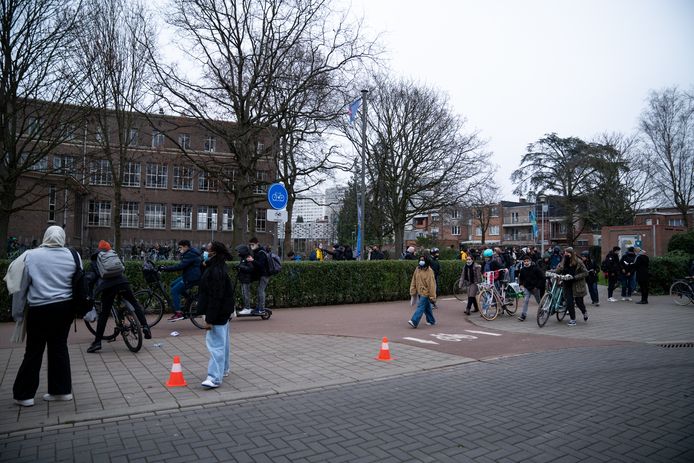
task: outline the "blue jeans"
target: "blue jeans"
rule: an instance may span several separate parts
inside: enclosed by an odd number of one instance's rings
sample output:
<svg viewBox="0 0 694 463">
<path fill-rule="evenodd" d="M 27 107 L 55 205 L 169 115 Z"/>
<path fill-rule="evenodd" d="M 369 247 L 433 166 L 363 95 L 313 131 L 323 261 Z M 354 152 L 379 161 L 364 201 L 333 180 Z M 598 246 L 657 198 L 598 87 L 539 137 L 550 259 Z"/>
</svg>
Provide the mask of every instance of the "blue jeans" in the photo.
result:
<svg viewBox="0 0 694 463">
<path fill-rule="evenodd" d="M 430 298 L 419 295 L 419 300 L 417 308 L 414 313 L 411 319 L 415 326 L 416 327 L 419 323 L 423 314 L 424 314 L 427 322 L 432 325 L 436 323 L 433 315 Z"/>
<path fill-rule="evenodd" d="M 529 290 L 523 286 L 524 298 L 523 305 L 521 315 L 525 317 L 527 315 L 529 302 L 530 298 L 534 295 L 537 303 L 540 304 L 540 298 L 539 296 L 540 292 L 538 288 L 534 288 L 533 290 Z"/>
<path fill-rule="evenodd" d="M 621 275 L 621 297 L 631 297 L 635 286 L 635 275 L 625 276 L 627 275 Z"/>
<path fill-rule="evenodd" d="M 207 375 L 215 384 L 222 384 L 224 373 L 230 370 L 230 332 L 229 323 L 222 325 L 211 325 L 211 329 L 207 331 L 206 338 L 206 343 L 210 356 Z"/>
<path fill-rule="evenodd" d="M 597 281 L 592 283 L 587 284 L 592 303 L 599 303 L 598 285 Z"/>
<path fill-rule="evenodd" d="M 185 290 L 185 285 L 182 277 L 178 277 L 172 282 L 170 287 L 172 300 L 173 308 L 176 312 L 181 312 L 181 297 Z"/>
</svg>

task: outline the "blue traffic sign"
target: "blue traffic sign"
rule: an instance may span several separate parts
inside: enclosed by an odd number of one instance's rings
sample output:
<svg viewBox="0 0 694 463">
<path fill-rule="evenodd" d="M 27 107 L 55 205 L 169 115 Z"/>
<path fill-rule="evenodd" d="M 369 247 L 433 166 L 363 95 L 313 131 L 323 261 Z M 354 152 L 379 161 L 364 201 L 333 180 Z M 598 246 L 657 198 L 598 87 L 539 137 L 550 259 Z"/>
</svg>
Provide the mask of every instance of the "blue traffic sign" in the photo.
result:
<svg viewBox="0 0 694 463">
<path fill-rule="evenodd" d="M 288 194 L 285 186 L 280 183 L 275 183 L 270 186 L 268 190 L 267 197 L 269 203 L 272 208 L 277 210 L 285 208 L 287 204 L 288 198 Z"/>
</svg>

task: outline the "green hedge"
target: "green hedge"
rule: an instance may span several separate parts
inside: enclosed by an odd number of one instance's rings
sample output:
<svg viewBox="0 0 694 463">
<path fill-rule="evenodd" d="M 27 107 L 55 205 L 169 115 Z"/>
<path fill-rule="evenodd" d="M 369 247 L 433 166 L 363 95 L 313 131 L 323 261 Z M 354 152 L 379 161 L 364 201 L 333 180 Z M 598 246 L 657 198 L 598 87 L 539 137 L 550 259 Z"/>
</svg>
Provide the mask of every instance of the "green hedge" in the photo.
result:
<svg viewBox="0 0 694 463">
<path fill-rule="evenodd" d="M 417 261 L 391 260 L 376 261 L 312 262 L 284 262 L 281 273 L 273 277 L 268 288 L 266 305 L 271 308 L 280 307 L 294 307 L 404 300 L 409 298 L 409 285 Z M 651 286 L 653 294 L 663 294 L 668 292 L 673 279 L 681 277 L 687 273 L 688 256 L 675 255 L 651 259 Z M 459 277 L 464 264 L 459 260 L 441 260 L 440 293 L 444 295 L 451 294 L 454 283 Z M 140 261 L 127 261 L 126 266 L 126 273 L 134 291 L 145 286 Z M 0 321 L 10 321 L 10 303 L 5 284 L 0 284 Z M 174 272 L 161 274 L 167 286 L 179 274 Z M 4 277 L 8 265 L 8 261 L 0 261 L 0 274 Z M 230 271 L 231 276 L 235 279 L 236 263 L 232 263 Z M 237 297 L 240 301 L 240 290 L 236 289 Z"/>
</svg>

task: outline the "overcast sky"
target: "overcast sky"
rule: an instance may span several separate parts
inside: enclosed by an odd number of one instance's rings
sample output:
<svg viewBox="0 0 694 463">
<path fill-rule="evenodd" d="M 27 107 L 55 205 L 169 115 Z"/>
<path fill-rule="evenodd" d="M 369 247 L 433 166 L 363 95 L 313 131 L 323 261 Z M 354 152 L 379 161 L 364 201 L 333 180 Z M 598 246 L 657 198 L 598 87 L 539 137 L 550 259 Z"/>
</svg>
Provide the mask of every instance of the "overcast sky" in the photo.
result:
<svg viewBox="0 0 694 463">
<path fill-rule="evenodd" d="M 563 137 L 576 136 L 587 140 L 604 131 L 634 133 L 649 90 L 676 85 L 688 90 L 694 86 L 694 0 L 386 0 L 351 0 L 354 15 L 363 15 L 371 32 L 383 32 L 389 67 L 398 74 L 448 93 L 454 110 L 467 118 L 471 128 L 479 129 L 483 137 L 489 140 L 488 149 L 493 152 L 493 162 L 500 166 L 497 180 L 503 188 L 504 199 L 514 200 L 509 174 L 517 168 L 528 144 L 553 131 Z"/>
</svg>

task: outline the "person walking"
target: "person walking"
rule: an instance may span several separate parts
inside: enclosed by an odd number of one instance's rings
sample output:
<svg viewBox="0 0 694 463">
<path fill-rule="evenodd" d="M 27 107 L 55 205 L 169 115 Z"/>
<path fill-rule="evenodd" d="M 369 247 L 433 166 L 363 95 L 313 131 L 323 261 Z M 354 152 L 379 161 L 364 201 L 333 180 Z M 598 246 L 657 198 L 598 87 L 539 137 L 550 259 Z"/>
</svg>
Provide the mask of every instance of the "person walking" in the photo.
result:
<svg viewBox="0 0 694 463">
<path fill-rule="evenodd" d="M 255 315 L 259 315 L 265 312 L 266 289 L 270 281 L 268 256 L 265 250 L 259 245 L 259 241 L 256 237 L 252 237 L 249 241 L 249 247 L 252 253 L 251 259 L 250 260 L 253 266 L 253 280 L 258 281 L 257 296 L 257 307 L 251 312 Z M 243 310 L 242 314 L 246 314 Z"/>
<path fill-rule="evenodd" d="M 252 312 L 251 305 L 251 283 L 253 280 L 254 268 L 253 263 L 253 258 L 251 255 L 251 251 L 248 245 L 242 244 L 235 248 L 240 260 L 237 270 L 237 277 L 241 286 L 241 291 L 243 303 L 243 308 L 239 312 L 240 315 L 250 315 Z"/>
<path fill-rule="evenodd" d="M 201 272 L 202 254 L 198 249 L 192 248 L 189 240 L 180 240 L 178 246 L 181 261 L 176 265 L 161 267 L 161 271 L 168 272 L 181 271 L 182 275 L 174 280 L 170 287 L 174 313 L 168 320 L 174 322 L 185 318 L 181 308 L 181 298 L 185 291 L 198 284 L 201 276 Z"/>
<path fill-rule="evenodd" d="M 614 291 L 620 278 L 620 264 L 619 251 L 622 249 L 618 246 L 614 246 L 610 252 L 606 256 L 601 265 L 601 269 L 608 280 L 608 302 L 618 302 L 613 296 Z"/>
<path fill-rule="evenodd" d="M 462 288 L 467 288 L 467 293 L 468 297 L 467 302 L 467 306 L 465 311 L 465 315 L 470 315 L 472 306 L 474 306 L 473 312 L 478 312 L 479 308 L 477 300 L 478 288 L 479 290 L 478 284 L 482 282 L 481 267 L 479 264 L 475 263 L 472 257 L 468 256 L 466 260 L 466 264 L 462 270 L 459 285 Z"/>
<path fill-rule="evenodd" d="M 522 322 L 526 320 L 527 316 L 529 301 L 533 295 L 539 305 L 540 299 L 541 288 L 543 288 L 545 279 L 544 273 L 532 260 L 530 255 L 526 254 L 523 260 L 522 266 L 519 273 L 519 285 L 523 288 L 524 298 L 521 314 L 517 319 Z"/>
<path fill-rule="evenodd" d="M 418 306 L 408 323 L 413 328 L 417 328 L 423 314 L 428 325 L 435 325 L 436 321 L 434 317 L 431 304 L 436 302 L 436 287 L 434 273 L 430 265 L 430 261 L 428 256 L 420 256 L 418 265 L 413 274 L 410 287 L 410 294 L 413 301 L 418 297 Z"/>
<path fill-rule="evenodd" d="M 578 306 L 583 315 L 584 321 L 588 322 L 588 314 L 583 299 L 587 292 L 585 279 L 588 274 L 586 267 L 580 259 L 577 259 L 572 247 L 567 247 L 564 251 L 564 258 L 556 268 L 556 273 L 570 276 L 564 283 L 564 295 L 568 312 L 569 312 L 570 320 L 567 325 L 571 327 L 576 326 L 575 313 L 575 306 Z"/>
<path fill-rule="evenodd" d="M 206 344 L 210 357 L 208 364 L 207 377 L 200 385 L 208 389 L 220 387 L 224 377 L 229 375 L 230 369 L 230 335 L 229 322 L 234 306 L 234 291 L 226 263 L 231 257 L 229 251 L 223 243 L 214 240 L 207 246 L 208 258 L 205 264 L 205 269 L 200 280 L 198 299 L 198 313 L 204 315 L 206 324 Z"/>
<path fill-rule="evenodd" d="M 648 304 L 649 288 L 649 258 L 646 253 L 646 251 L 636 246 L 635 250 L 636 256 L 633 265 L 633 269 L 635 273 L 637 282 L 639 286 L 641 294 L 641 300 L 635 303 L 638 304 Z"/>
<path fill-rule="evenodd" d="M 598 279 L 599 270 L 595 264 L 590 257 L 589 251 L 583 251 L 581 254 L 581 259 L 586 267 L 588 274 L 586 278 L 586 282 L 591 299 L 591 304 L 594 306 L 599 306 Z"/>
<path fill-rule="evenodd" d="M 13 395 L 15 403 L 20 406 L 27 407 L 34 405 L 34 397 L 39 385 L 40 373 L 44 352 L 47 347 L 47 394 L 42 395 L 45 401 L 68 401 L 73 399 L 71 381 L 71 371 L 67 340 L 70 327 L 74 317 L 72 286 L 72 278 L 77 269 L 72 253 L 65 245 L 65 232 L 60 226 L 49 226 L 44 234 L 42 244 L 24 257 L 24 266 L 19 290 L 13 294 L 13 318 L 17 321 L 23 320 L 26 328 L 26 344 L 24 357 L 16 376 L 13 387 Z M 24 310 L 26 303 L 29 309 Z"/>
<path fill-rule="evenodd" d="M 634 251 L 634 247 L 629 247 L 620 260 L 620 275 L 622 287 L 621 292 L 621 301 L 632 301 L 631 297 L 635 286 L 635 278 L 633 265 L 636 255 Z"/>
</svg>

